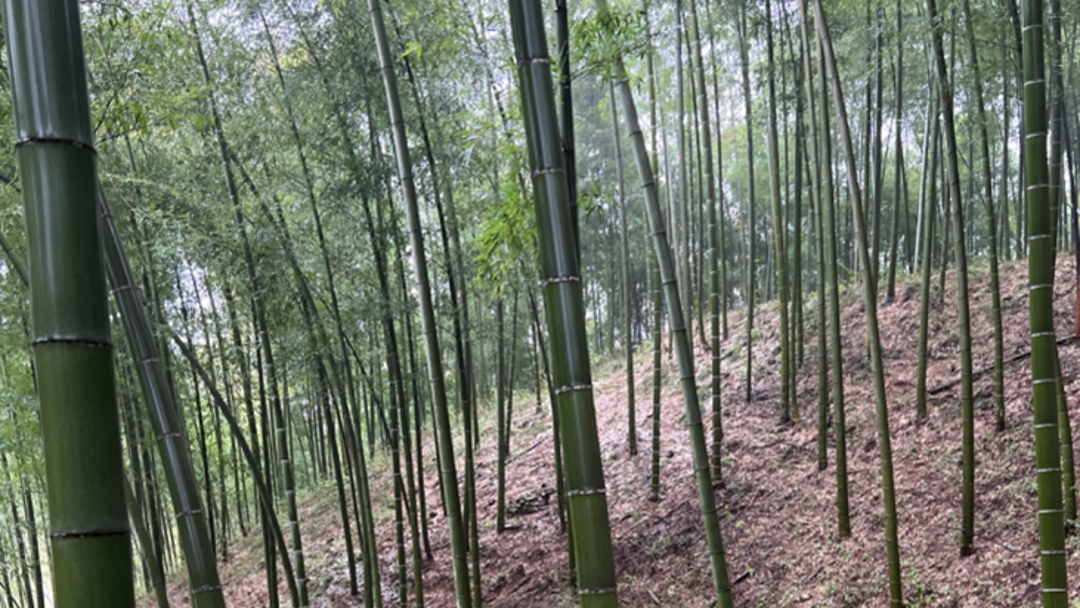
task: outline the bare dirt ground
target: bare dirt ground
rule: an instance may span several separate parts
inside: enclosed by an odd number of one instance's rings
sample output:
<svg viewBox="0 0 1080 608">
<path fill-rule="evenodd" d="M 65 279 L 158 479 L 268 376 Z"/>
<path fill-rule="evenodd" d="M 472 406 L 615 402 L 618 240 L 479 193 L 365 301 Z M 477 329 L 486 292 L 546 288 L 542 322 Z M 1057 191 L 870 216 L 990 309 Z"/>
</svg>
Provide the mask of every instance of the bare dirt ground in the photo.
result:
<svg viewBox="0 0 1080 608">
<path fill-rule="evenodd" d="M 745 320 L 740 310 L 729 314 L 730 336 L 721 346 L 725 437 L 722 483 L 716 489 L 736 606 L 805 607 L 888 606 L 884 524 L 872 382 L 865 346 L 865 316 L 856 290 L 841 297 L 852 538 L 838 539 L 833 445 L 830 427 L 828 469 L 818 472 L 816 449 L 817 363 L 814 297 L 808 299 L 805 355 L 799 377 L 800 423 L 779 424 L 778 383 L 779 353 L 775 303 L 764 306 L 755 322 L 753 402 L 745 402 Z M 961 436 L 958 386 L 930 397 L 928 423 L 916 424 L 915 395 L 919 313 L 919 283 L 911 278 L 898 285 L 896 302 L 879 308 L 898 502 L 904 593 L 908 607 L 1036 607 L 1040 599 L 1033 434 L 1028 361 L 1006 365 L 1007 431 L 994 431 L 992 373 L 976 381 L 976 554 L 959 558 Z M 674 358 L 665 351 L 662 408 L 662 500 L 649 501 L 651 414 L 651 355 L 642 347 L 635 366 L 639 455 L 628 456 L 625 370 L 611 361 L 594 366 L 596 400 L 622 606 L 710 607 L 715 599 L 699 512 Z M 496 479 L 493 415 L 487 414 L 477 468 L 484 601 L 496 607 L 557 607 L 574 605 L 567 568 L 566 545 L 554 504 L 509 522 L 519 528 L 497 535 L 494 530 Z M 360 606 L 360 599 L 349 595 L 343 536 L 332 485 L 305 494 L 300 516 L 314 606 Z M 533 394 L 518 393 L 508 475 L 510 499 L 537 496 L 554 484 L 551 426 L 546 404 L 539 410 Z M 433 467 L 434 453 L 428 436 L 425 455 L 431 541 L 435 557 L 424 570 L 427 605 L 439 608 L 454 606 L 449 547 Z M 928 386 L 935 387 L 959 376 L 954 278 L 950 272 L 943 303 L 934 277 Z M 222 573 L 230 606 L 267 605 L 260 550 L 253 535 L 236 546 Z M 1028 351 L 1027 272 L 1023 262 L 1001 268 L 1006 357 Z M 398 605 L 389 483 L 384 461 L 375 482 L 383 594 L 389 605 Z M 970 273 L 975 370 L 993 363 L 988 268 L 979 266 Z M 1059 337 L 1072 333 L 1075 283 L 1072 260 L 1058 258 L 1056 314 Z M 1061 347 L 1062 371 L 1074 410 L 1078 394 L 1077 345 Z M 710 354 L 698 343 L 696 354 L 701 405 L 708 408 Z M 1076 534 L 1068 541 L 1071 596 L 1080 596 Z M 186 606 L 186 586 L 179 582 L 172 585 L 173 606 Z"/>
</svg>

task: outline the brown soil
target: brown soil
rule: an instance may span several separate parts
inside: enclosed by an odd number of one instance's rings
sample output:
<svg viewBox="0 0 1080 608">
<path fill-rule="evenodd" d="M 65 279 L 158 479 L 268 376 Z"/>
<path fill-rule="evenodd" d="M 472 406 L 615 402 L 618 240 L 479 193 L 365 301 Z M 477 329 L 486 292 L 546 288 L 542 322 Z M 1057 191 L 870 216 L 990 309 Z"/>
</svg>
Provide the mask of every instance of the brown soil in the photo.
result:
<svg viewBox="0 0 1080 608">
<path fill-rule="evenodd" d="M 834 454 L 830 428 L 828 469 L 818 472 L 816 445 L 817 371 L 815 297 L 808 300 L 805 357 L 799 374 L 800 423 L 780 425 L 778 407 L 779 351 L 775 304 L 765 306 L 756 320 L 754 401 L 745 403 L 745 321 L 740 311 L 729 314 L 730 338 L 721 345 L 725 435 L 723 484 L 716 488 L 736 606 L 888 606 L 887 579 L 879 458 L 871 376 L 865 346 L 865 316 L 854 290 L 843 296 L 844 369 L 852 538 L 837 538 Z M 898 285 L 896 303 L 879 307 L 897 490 L 904 592 L 909 607 L 1035 607 L 1040 599 L 1030 375 L 1026 359 L 1006 367 L 1007 431 L 994 432 L 992 373 L 976 381 L 976 554 L 959 558 L 960 494 L 960 419 L 958 386 L 930 398 L 928 422 L 915 423 L 915 393 L 919 314 L 919 283 L 912 279 Z M 648 500 L 651 427 L 651 356 L 642 348 L 635 367 L 639 455 L 627 455 L 625 370 L 611 362 L 594 366 L 596 400 L 622 606 L 711 607 L 714 595 L 697 500 L 674 358 L 665 351 L 662 422 L 663 488 L 660 502 Z M 477 467 L 484 603 L 499 607 L 553 607 L 574 605 L 568 577 L 566 546 L 554 504 L 509 521 L 517 528 L 498 535 L 494 532 L 496 484 L 493 416 L 488 412 Z M 360 606 L 362 601 L 349 595 L 344 543 L 332 485 L 305 494 L 300 515 L 314 606 Z M 508 499 L 537 496 L 554 484 L 551 428 L 546 406 L 538 408 L 533 394 L 517 394 Z M 438 608 L 454 606 L 449 547 L 432 464 L 434 454 L 428 436 L 425 455 L 431 541 L 436 558 L 424 564 L 426 605 Z M 929 373 L 930 388 L 956 378 L 959 368 L 954 281 L 950 272 L 943 305 L 934 280 Z M 230 606 L 266 605 L 260 550 L 253 535 L 236 546 L 222 573 Z M 1028 350 L 1027 279 L 1025 262 L 1002 267 L 1005 357 Z M 970 273 L 975 369 L 993 362 L 988 269 L 979 266 Z M 383 593 L 388 605 L 397 605 L 389 480 L 383 460 L 374 486 L 380 521 L 380 559 Z M 1057 327 L 1061 336 L 1073 329 L 1075 275 L 1070 258 L 1058 260 Z M 1061 348 L 1062 368 L 1071 402 L 1077 403 L 1077 347 Z M 697 345 L 699 391 L 707 408 L 709 352 Z M 1070 572 L 1078 572 L 1077 536 L 1068 539 Z M 173 606 L 187 605 L 184 584 L 172 586 Z M 1070 581 L 1075 597 L 1078 577 Z"/>
</svg>

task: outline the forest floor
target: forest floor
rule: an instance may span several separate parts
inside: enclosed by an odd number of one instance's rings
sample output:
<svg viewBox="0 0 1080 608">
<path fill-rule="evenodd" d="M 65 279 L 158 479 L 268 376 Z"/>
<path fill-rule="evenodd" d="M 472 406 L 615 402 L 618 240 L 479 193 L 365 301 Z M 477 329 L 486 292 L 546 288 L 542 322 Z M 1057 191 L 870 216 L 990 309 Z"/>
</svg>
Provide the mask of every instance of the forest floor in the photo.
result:
<svg viewBox="0 0 1080 608">
<path fill-rule="evenodd" d="M 858 291 L 849 289 L 841 297 L 852 537 L 841 541 L 837 532 L 834 449 L 830 427 L 828 469 L 818 472 L 816 444 L 817 362 L 814 297 L 806 305 L 805 355 L 798 375 L 801 422 L 780 425 L 778 389 L 779 349 L 775 302 L 761 307 L 755 321 L 753 402 L 745 402 L 745 319 L 742 311 L 729 312 L 730 338 L 721 344 L 724 415 L 723 480 L 716 489 L 736 606 L 888 606 L 885 540 L 872 380 L 865 345 L 865 317 Z M 959 558 L 961 463 L 959 385 L 930 397 L 928 422 L 916 424 L 915 398 L 919 313 L 919 281 L 912 276 L 898 283 L 896 302 L 879 306 L 895 473 L 905 600 L 909 607 L 1036 607 L 1040 596 L 1030 372 L 1026 358 L 1006 365 L 1007 430 L 994 431 L 992 373 L 976 379 L 976 531 L 974 556 Z M 651 355 L 646 344 L 636 355 L 638 455 L 628 456 L 625 369 L 613 360 L 594 365 L 596 404 L 622 606 L 707 607 L 715 600 L 694 480 L 674 357 L 665 350 L 662 407 L 662 500 L 649 501 L 651 414 Z M 537 512 L 508 520 L 517 529 L 495 534 L 496 486 L 494 415 L 485 412 L 477 469 L 484 602 L 493 607 L 558 607 L 574 605 L 568 577 L 565 534 L 561 534 L 554 497 Z M 300 518 L 314 606 L 360 606 L 361 600 L 348 594 L 348 575 L 335 491 L 328 484 L 303 495 Z M 507 499 L 540 498 L 554 483 L 551 424 L 546 404 L 538 408 L 534 394 L 519 392 L 515 404 Z M 424 563 L 426 605 L 447 608 L 454 606 L 449 546 L 434 471 L 430 434 L 425 440 L 426 487 L 434 559 Z M 960 368 L 954 275 L 950 271 L 943 301 L 934 276 L 928 385 L 932 388 L 957 378 Z M 221 572 L 230 606 L 267 605 L 261 551 L 255 534 L 235 545 Z M 1026 261 L 1001 267 L 1005 357 L 1028 351 L 1027 276 Z M 974 369 L 993 364 L 993 348 L 988 268 L 980 265 L 970 271 Z M 377 505 L 383 594 L 389 605 L 397 605 L 390 479 L 383 464 L 373 489 Z M 1065 256 L 1058 259 L 1056 317 L 1059 336 L 1072 334 L 1075 300 L 1074 264 Z M 1061 346 L 1062 370 L 1074 412 L 1080 395 L 1078 346 Z M 703 407 L 708 407 L 710 354 L 695 336 L 698 381 Z M 1080 572 L 1080 535 L 1068 539 L 1070 572 Z M 170 586 L 174 606 L 187 605 L 186 585 L 180 580 Z M 1080 576 L 1070 579 L 1071 596 L 1080 596 Z"/>
</svg>

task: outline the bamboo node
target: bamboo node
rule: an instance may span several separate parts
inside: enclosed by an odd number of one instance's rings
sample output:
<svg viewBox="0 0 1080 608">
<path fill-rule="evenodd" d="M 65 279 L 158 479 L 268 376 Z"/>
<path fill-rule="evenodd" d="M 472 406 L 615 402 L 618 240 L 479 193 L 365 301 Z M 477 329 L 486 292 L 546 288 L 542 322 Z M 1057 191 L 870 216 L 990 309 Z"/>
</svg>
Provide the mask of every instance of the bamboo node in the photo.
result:
<svg viewBox="0 0 1080 608">
<path fill-rule="evenodd" d="M 541 282 L 541 288 L 546 287 L 552 284 L 572 282 L 577 283 L 581 283 L 581 278 L 577 276 L 558 276 L 554 277 L 550 277 Z"/>
<path fill-rule="evenodd" d="M 31 346 L 47 345 L 52 344 L 59 344 L 80 345 L 95 348 L 102 348 L 111 349 L 113 346 L 111 342 L 99 341 L 85 339 L 59 338 L 54 338 L 47 337 L 35 339 L 31 342 Z"/>
<path fill-rule="evenodd" d="M 528 58 L 517 63 L 518 70 L 520 70 L 526 66 L 533 63 L 550 65 L 551 61 L 549 57 L 531 57 L 533 58 Z"/>
<path fill-rule="evenodd" d="M 542 175 L 551 174 L 565 174 L 564 168 L 556 167 L 547 167 L 549 168 L 538 169 L 531 172 L 530 177 L 532 180 Z"/>
<path fill-rule="evenodd" d="M 567 496 L 573 497 L 576 496 L 601 495 L 606 494 L 606 488 L 591 488 L 587 487 L 567 491 Z"/>
<path fill-rule="evenodd" d="M 42 144 L 66 145 L 91 152 L 93 154 L 98 154 L 92 145 L 80 141 L 55 138 L 28 138 L 28 139 L 20 141 L 15 144 L 15 148 L 17 149 L 25 145 L 44 145 Z"/>
<path fill-rule="evenodd" d="M 610 588 L 587 589 L 579 589 L 578 592 L 579 595 L 600 595 L 604 594 L 615 593 L 617 589 L 614 587 L 608 587 Z"/>
<path fill-rule="evenodd" d="M 567 392 L 583 390 L 591 390 L 592 388 L 591 384 L 574 383 L 566 385 L 560 387 L 553 392 L 557 395 Z"/>
<path fill-rule="evenodd" d="M 192 594 L 197 594 L 206 592 L 217 591 L 222 589 L 221 585 L 206 585 L 198 587 L 192 590 Z"/>
<path fill-rule="evenodd" d="M 49 538 L 55 540 L 76 539 L 113 536 L 130 535 L 130 529 L 126 529 L 103 530 L 96 530 L 76 532 L 57 532 L 49 534 Z"/>
</svg>

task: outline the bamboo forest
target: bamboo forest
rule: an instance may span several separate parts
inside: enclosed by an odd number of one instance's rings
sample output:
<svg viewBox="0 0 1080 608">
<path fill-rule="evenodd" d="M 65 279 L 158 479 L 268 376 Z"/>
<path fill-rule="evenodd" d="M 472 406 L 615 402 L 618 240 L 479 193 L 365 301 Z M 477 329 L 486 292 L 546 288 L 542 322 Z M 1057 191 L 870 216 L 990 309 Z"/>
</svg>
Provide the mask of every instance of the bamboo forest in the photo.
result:
<svg viewBox="0 0 1080 608">
<path fill-rule="evenodd" d="M 0 426 L 0 608 L 338 607 L 741 608 L 1075 608 L 1080 605 L 1080 525 L 1073 433 L 1080 416 L 1080 2 L 1050 0 L 0 0 Z"/>
</svg>

